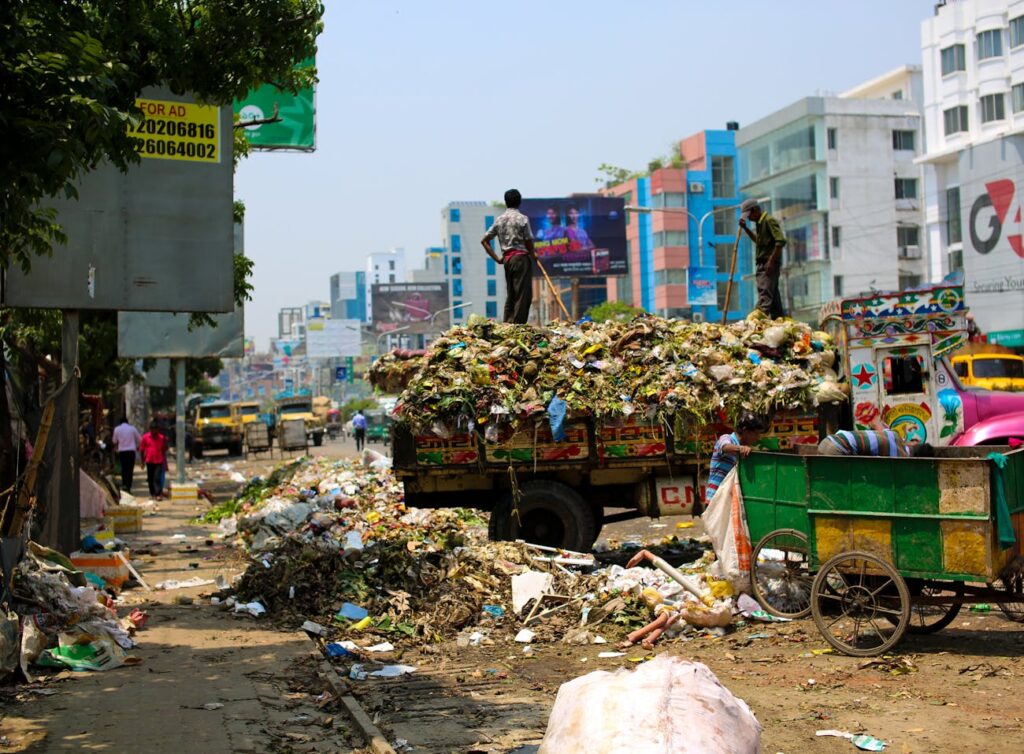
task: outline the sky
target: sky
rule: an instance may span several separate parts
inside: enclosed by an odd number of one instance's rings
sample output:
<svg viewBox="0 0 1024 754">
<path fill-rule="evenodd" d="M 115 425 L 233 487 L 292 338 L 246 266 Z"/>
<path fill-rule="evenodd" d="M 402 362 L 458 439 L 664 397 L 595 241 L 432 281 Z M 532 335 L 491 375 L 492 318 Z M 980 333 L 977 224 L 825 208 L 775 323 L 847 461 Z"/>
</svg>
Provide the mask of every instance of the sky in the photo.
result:
<svg viewBox="0 0 1024 754">
<path fill-rule="evenodd" d="M 669 153 L 671 144 L 704 129 L 723 129 L 727 121 L 749 124 L 807 95 L 838 93 L 906 63 L 920 64 L 920 22 L 932 14 L 935 0 L 800 0 L 558 0 L 509 2 L 458 0 L 346 2 L 326 0 L 325 29 L 318 42 L 317 149 L 313 154 L 253 153 L 236 171 L 235 194 L 246 203 L 245 251 L 255 262 L 253 301 L 246 306 L 246 331 L 262 352 L 276 335 L 278 309 L 329 298 L 329 276 L 337 271 L 365 269 L 365 255 L 404 246 L 411 267 L 421 266 L 423 248 L 441 243 L 441 210 L 451 200 L 500 200 L 505 189 L 515 185 L 526 196 L 550 197 L 595 190 L 601 162 L 641 170 L 651 158 Z"/>
</svg>

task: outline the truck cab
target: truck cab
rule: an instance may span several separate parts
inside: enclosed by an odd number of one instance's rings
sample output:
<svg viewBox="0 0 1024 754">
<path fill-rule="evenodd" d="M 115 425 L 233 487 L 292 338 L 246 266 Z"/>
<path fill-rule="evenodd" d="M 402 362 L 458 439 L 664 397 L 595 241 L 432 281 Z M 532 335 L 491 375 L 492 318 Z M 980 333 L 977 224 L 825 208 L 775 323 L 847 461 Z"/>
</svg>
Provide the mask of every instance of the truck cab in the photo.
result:
<svg viewBox="0 0 1024 754">
<path fill-rule="evenodd" d="M 231 403 L 232 414 L 236 421 L 243 426 L 256 421 L 260 421 L 260 404 L 255 401 L 243 401 Z"/>
<path fill-rule="evenodd" d="M 1024 437 L 1024 394 L 990 392 L 965 387 L 951 361 L 967 343 L 967 310 L 962 286 L 942 285 L 916 291 L 876 294 L 833 301 L 822 310 L 821 326 L 834 337 L 839 351 L 839 367 L 851 387 L 848 426 L 862 431 L 878 418 L 909 441 L 926 442 L 936 446 L 1004 443 L 1009 436 Z"/>
<path fill-rule="evenodd" d="M 314 446 L 322 446 L 325 429 L 324 424 L 315 414 L 313 408 L 313 398 L 307 395 L 279 396 L 275 402 L 275 423 L 279 428 L 283 422 L 292 420 L 301 419 L 305 422 L 307 437 Z"/>
<path fill-rule="evenodd" d="M 962 384 L 967 387 L 975 387 L 992 390 L 1024 391 L 1024 357 L 1006 353 L 971 353 L 955 355 L 951 360 L 954 369 Z"/>
<path fill-rule="evenodd" d="M 193 441 L 193 455 L 200 459 L 206 451 L 214 449 L 227 449 L 230 455 L 241 455 L 243 450 L 242 424 L 232 409 L 232 405 L 226 401 L 211 401 L 200 404 L 196 409 L 195 430 Z"/>
</svg>

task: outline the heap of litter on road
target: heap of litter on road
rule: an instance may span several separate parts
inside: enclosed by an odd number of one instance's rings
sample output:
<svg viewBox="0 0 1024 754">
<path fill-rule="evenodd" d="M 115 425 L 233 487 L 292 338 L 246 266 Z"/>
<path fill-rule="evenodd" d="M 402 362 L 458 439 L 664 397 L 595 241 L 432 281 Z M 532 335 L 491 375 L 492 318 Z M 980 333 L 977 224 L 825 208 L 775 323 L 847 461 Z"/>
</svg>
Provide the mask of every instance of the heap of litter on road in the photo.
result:
<svg viewBox="0 0 1024 754">
<path fill-rule="evenodd" d="M 678 414 L 702 424 L 723 414 L 733 419 L 745 411 L 759 414 L 841 400 L 845 395 L 833 368 L 835 357 L 830 336 L 793 320 L 770 320 L 757 313 L 744 320 L 724 325 L 642 316 L 630 322 L 552 324 L 545 328 L 498 323 L 473 316 L 466 326 L 454 327 L 435 341 L 424 357 L 388 357 L 377 360 L 368 379 L 379 389 L 405 388 L 394 415 L 416 431 L 431 430 L 443 435 L 456 428 L 477 427 L 497 440 L 497 426 L 506 423 L 514 425 L 553 407 L 551 402 L 573 415 L 587 415 L 603 420 Z"/>
</svg>

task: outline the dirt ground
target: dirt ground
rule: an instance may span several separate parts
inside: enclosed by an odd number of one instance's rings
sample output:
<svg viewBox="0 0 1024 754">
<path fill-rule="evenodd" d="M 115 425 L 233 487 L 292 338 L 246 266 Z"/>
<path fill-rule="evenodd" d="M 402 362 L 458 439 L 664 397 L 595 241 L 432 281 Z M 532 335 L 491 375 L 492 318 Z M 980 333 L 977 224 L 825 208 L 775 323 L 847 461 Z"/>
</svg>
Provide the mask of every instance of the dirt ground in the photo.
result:
<svg viewBox="0 0 1024 754">
<path fill-rule="evenodd" d="M 706 663 L 733 693 L 748 703 L 764 727 L 764 752 L 856 752 L 850 741 L 814 736 L 822 728 L 868 733 L 887 742 L 888 752 L 1018 752 L 1024 749 L 1024 624 L 1010 623 L 997 612 L 964 611 L 949 628 L 930 637 L 906 636 L 893 656 L 874 661 L 832 654 L 811 620 L 738 626 L 723 638 L 701 637 L 660 643 L 653 654 L 634 647 L 622 658 L 598 659 L 624 631 L 607 623 L 597 630 L 610 645 L 569 646 L 554 639 L 534 644 L 529 656 L 501 630 L 492 646 L 459 647 L 453 642 L 407 649 L 387 658 L 418 667 L 413 675 L 394 680 L 344 681 L 391 742 L 401 739 L 415 752 L 535 752 L 560 683 L 593 670 L 635 667 L 634 661 L 662 652 Z M 349 751 L 362 744 L 345 713 L 320 696 L 326 686 L 317 678 L 306 634 L 274 627 L 270 620 L 234 616 L 209 603 L 210 586 L 150 593 L 137 588 L 124 593 L 125 606 L 142 605 L 153 617 L 138 637 L 140 665 L 99 673 L 60 673 L 32 684 L 0 689 L 0 751 L 83 751 L 254 752 Z M 213 528 L 188 525 L 197 507 L 164 503 L 158 515 L 145 518 L 145 532 L 132 545 L 149 584 L 168 579 L 231 577 L 245 566 L 235 551 L 207 543 Z M 222 497 L 234 488 L 229 472 L 264 473 L 280 460 L 243 461 L 213 457 L 194 467 L 206 486 Z M 682 531 L 670 522 L 626 521 L 607 528 L 603 535 L 611 544 L 699 533 L 699 526 Z M 352 454 L 351 444 L 326 444 L 325 454 L 338 457 Z M 193 597 L 193 605 L 177 604 L 179 596 Z M 346 677 L 349 665 L 340 663 L 337 672 Z"/>
</svg>

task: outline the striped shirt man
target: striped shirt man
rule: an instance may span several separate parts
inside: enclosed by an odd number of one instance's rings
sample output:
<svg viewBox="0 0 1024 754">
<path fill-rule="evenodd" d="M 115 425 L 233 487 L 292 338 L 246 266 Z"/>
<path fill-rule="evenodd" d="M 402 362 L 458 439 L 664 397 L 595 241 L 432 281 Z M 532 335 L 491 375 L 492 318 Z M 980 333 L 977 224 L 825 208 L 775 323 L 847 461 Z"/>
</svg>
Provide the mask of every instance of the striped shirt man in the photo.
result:
<svg viewBox="0 0 1024 754">
<path fill-rule="evenodd" d="M 909 457 L 911 454 L 908 447 L 900 435 L 891 430 L 877 431 L 852 431 L 842 430 L 826 437 L 818 446 L 818 455 L 845 456 L 852 456 Z"/>
</svg>

